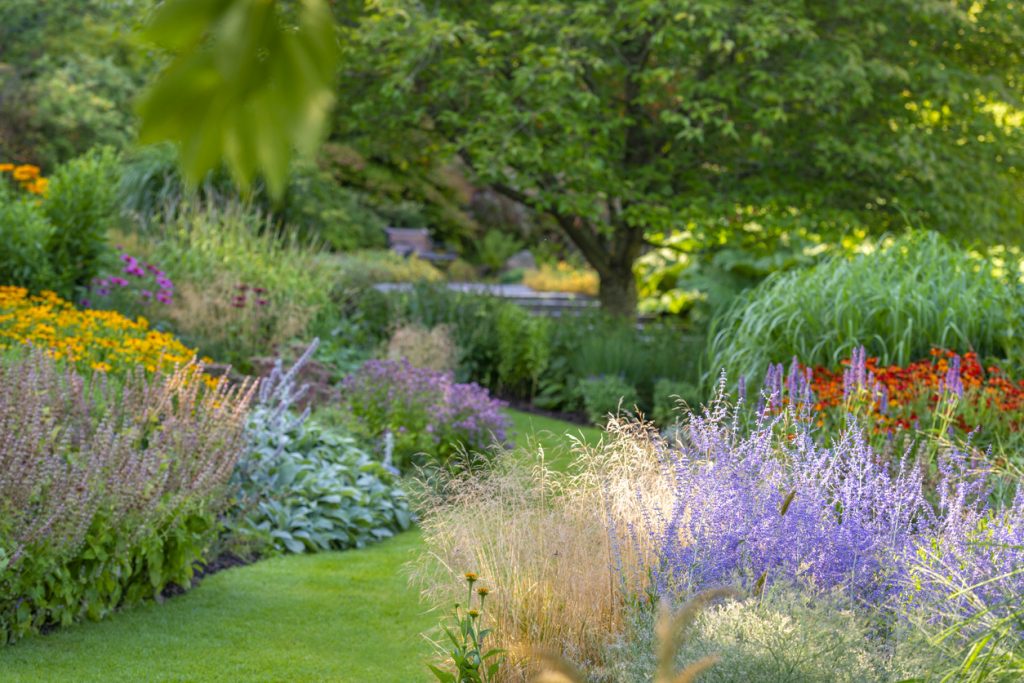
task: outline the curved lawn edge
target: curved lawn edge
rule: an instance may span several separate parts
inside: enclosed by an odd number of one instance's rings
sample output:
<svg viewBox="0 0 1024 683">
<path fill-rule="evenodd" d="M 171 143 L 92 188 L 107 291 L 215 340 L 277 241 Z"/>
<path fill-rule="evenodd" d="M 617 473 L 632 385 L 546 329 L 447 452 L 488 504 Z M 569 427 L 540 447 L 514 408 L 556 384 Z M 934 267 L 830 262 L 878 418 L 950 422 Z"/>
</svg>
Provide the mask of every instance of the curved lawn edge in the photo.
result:
<svg viewBox="0 0 1024 683">
<path fill-rule="evenodd" d="M 81 624 L 0 649 L 0 680 L 7 682 L 168 681 L 429 681 L 426 665 L 432 649 L 420 634 L 438 623 L 438 615 L 427 613 L 401 567 L 423 548 L 418 529 L 360 550 L 279 557 L 216 573 L 189 592 L 160 604 L 151 603 L 119 613 L 102 622 Z"/>
</svg>

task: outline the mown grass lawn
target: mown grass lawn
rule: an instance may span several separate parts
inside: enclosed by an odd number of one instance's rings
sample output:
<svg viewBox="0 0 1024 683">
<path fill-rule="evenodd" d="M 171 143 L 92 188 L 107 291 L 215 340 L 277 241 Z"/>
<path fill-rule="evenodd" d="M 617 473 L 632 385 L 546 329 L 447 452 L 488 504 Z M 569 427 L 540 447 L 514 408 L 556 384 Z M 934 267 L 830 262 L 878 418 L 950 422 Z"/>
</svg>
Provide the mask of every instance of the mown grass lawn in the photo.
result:
<svg viewBox="0 0 1024 683">
<path fill-rule="evenodd" d="M 512 427 L 509 435 L 517 447 L 527 447 L 531 452 L 537 453 L 537 446 L 543 448 L 545 465 L 556 471 L 565 471 L 572 459 L 573 438 L 578 438 L 591 445 L 596 444 L 602 436 L 602 431 L 595 427 L 577 425 L 552 418 L 507 408 L 506 413 L 512 421 Z"/>
<path fill-rule="evenodd" d="M 102 622 L 74 626 L 46 636 L 38 636 L 0 650 L 0 681 L 6 683 L 69 682 L 198 682 L 429 681 L 425 661 L 431 657 L 431 647 L 419 634 L 437 623 L 437 615 L 426 613 L 401 567 L 422 546 L 419 531 L 411 531 L 365 550 L 274 558 L 210 576 L 191 592 L 159 604 L 150 604 L 120 613 Z"/>
<path fill-rule="evenodd" d="M 188 593 L 159 604 L 150 604 L 126 611 L 101 622 L 81 624 L 0 649 L 0 683 L 173 682 L 307 682 L 322 681 L 411 682 L 431 680 L 425 665 L 433 651 L 421 634 L 436 625 L 441 615 L 425 611 L 401 566 L 424 547 L 418 530 L 362 550 L 275 558 L 214 574 Z M 563 470 L 571 460 L 571 435 L 596 444 L 601 430 L 508 409 L 517 446 L 543 446 L 547 466 Z"/>
</svg>

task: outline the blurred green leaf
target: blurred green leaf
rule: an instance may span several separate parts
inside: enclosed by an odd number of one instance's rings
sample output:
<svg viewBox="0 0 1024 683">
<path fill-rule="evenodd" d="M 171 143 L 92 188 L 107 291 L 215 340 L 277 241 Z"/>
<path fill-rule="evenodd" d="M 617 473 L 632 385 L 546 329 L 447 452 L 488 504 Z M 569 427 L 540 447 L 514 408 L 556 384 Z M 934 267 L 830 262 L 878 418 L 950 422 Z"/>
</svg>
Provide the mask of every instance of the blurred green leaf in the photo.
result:
<svg viewBox="0 0 1024 683">
<path fill-rule="evenodd" d="M 168 0 L 156 13 L 145 34 L 153 41 L 178 53 L 140 99 L 137 106 L 141 121 L 139 138 L 145 144 L 169 139 L 180 146 L 182 170 L 193 184 L 223 161 L 240 187 L 247 190 L 258 173 L 264 177 L 272 198 L 283 197 L 293 152 L 310 155 L 320 142 L 334 98 L 332 89 L 337 57 L 334 22 L 324 0 L 300 0 L 294 22 L 287 22 L 276 0 Z"/>
</svg>

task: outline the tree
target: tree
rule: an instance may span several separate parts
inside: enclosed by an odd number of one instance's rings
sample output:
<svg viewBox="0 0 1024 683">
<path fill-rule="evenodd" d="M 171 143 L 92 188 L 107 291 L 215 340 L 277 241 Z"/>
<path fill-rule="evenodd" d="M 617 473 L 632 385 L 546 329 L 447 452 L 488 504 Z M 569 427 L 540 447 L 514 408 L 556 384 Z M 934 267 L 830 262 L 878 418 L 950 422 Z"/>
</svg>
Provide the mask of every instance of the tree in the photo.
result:
<svg viewBox="0 0 1024 683">
<path fill-rule="evenodd" d="M 637 300 L 633 266 L 651 236 L 697 216 L 715 217 L 751 204 L 769 212 L 838 216 L 880 229 L 908 220 L 946 231 L 969 226 L 974 234 L 1002 232 L 1024 224 L 1021 204 L 1024 12 L 1010 3 L 939 0 L 864 0 L 852 3 L 798 0 L 568 0 L 424 3 L 413 0 L 372 0 L 342 21 L 342 69 L 334 136 L 350 142 L 383 141 L 409 162 L 458 156 L 477 180 L 553 219 L 601 276 L 600 301 L 609 311 L 631 316 Z"/>
</svg>

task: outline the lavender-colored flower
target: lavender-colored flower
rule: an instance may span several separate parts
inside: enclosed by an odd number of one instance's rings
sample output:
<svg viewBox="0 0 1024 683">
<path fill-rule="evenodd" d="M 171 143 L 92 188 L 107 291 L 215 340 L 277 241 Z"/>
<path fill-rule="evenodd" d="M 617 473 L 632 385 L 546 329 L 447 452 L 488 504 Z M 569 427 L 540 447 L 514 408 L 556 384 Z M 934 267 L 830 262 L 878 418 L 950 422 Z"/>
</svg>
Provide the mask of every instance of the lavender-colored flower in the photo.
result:
<svg viewBox="0 0 1024 683">
<path fill-rule="evenodd" d="M 483 449 L 495 441 L 504 442 L 508 422 L 500 410 L 505 404 L 490 397 L 485 389 L 475 384 L 456 383 L 452 374 L 412 366 L 407 360 L 397 361 L 371 360 L 343 381 L 342 388 L 345 405 L 374 438 L 381 438 L 388 433 L 395 434 L 395 458 L 400 465 L 406 465 L 421 452 L 428 451 L 443 458 L 452 454 L 460 443 L 470 449 Z"/>
<path fill-rule="evenodd" d="M 647 505 L 643 528 L 628 531 L 643 534 L 656 549 L 657 561 L 649 568 L 659 593 L 670 594 L 738 580 L 753 584 L 760 576 L 801 584 L 810 591 L 842 592 L 858 602 L 879 606 L 916 605 L 924 611 L 943 610 L 944 618 L 963 619 L 1012 606 L 1006 597 L 1024 594 L 1024 490 L 1020 487 L 1012 506 L 993 509 L 986 473 L 968 453 L 948 448 L 938 455 L 938 484 L 926 487 L 922 467 L 907 455 L 891 466 L 875 452 L 863 431 L 853 424 L 824 446 L 814 439 L 804 421 L 783 415 L 761 420 L 748 430 L 725 409 L 716 409 L 690 419 L 685 431 L 671 442 L 659 441 L 653 451 L 660 454 L 663 474 L 675 495 L 669 507 Z M 630 542 L 623 529 L 611 527 L 615 546 Z M 868 379 L 856 366 L 850 374 L 851 386 Z M 796 435 L 777 429 L 781 422 L 796 426 Z M 957 587 L 978 586 L 969 596 L 957 594 Z M 646 490 L 637 490 L 636 499 L 643 504 Z"/>
</svg>

